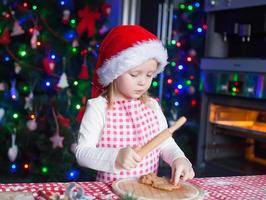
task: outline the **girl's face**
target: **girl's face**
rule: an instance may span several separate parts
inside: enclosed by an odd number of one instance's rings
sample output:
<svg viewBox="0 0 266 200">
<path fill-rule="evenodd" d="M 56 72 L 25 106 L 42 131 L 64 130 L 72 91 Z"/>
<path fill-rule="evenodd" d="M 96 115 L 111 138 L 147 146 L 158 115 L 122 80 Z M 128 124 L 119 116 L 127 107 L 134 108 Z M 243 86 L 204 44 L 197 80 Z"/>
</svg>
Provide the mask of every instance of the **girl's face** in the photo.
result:
<svg viewBox="0 0 266 200">
<path fill-rule="evenodd" d="M 114 100 L 122 100 L 137 99 L 141 97 L 149 88 L 151 84 L 152 80 L 157 69 L 158 64 L 156 60 L 152 59 L 150 59 L 144 63 L 128 71 L 122 75 L 117 78 L 114 82 L 115 86 L 114 96 Z"/>
</svg>

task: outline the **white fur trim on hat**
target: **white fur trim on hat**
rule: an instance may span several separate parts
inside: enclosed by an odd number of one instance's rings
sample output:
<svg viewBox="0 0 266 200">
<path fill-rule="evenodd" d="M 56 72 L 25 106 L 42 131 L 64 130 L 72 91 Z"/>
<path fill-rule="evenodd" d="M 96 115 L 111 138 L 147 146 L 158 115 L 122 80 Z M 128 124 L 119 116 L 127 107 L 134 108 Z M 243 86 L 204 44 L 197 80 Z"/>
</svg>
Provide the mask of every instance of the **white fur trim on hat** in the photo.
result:
<svg viewBox="0 0 266 200">
<path fill-rule="evenodd" d="M 148 60 L 153 58 L 157 60 L 159 64 L 155 76 L 163 71 L 165 66 L 167 65 L 167 50 L 163 46 L 161 42 L 157 40 L 151 40 L 147 41 L 141 42 L 135 44 L 135 45 L 120 52 L 104 62 L 103 64 L 97 71 L 99 77 L 99 81 L 102 85 L 104 87 L 108 86 L 115 79 L 129 70 L 143 63 Z"/>
</svg>

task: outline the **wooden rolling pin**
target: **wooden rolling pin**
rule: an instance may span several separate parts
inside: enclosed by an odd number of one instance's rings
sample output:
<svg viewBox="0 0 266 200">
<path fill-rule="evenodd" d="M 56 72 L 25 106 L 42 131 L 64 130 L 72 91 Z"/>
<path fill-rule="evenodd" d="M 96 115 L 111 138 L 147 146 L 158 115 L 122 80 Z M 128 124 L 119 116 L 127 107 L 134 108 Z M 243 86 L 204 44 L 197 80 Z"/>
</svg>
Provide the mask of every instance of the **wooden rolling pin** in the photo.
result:
<svg viewBox="0 0 266 200">
<path fill-rule="evenodd" d="M 145 156 L 155 148 L 157 147 L 164 141 L 170 137 L 171 137 L 174 132 L 175 131 L 181 127 L 187 120 L 184 116 L 182 116 L 176 121 L 174 125 L 169 128 L 167 128 L 154 137 L 154 138 L 140 148 L 135 150 L 142 158 Z"/>
</svg>

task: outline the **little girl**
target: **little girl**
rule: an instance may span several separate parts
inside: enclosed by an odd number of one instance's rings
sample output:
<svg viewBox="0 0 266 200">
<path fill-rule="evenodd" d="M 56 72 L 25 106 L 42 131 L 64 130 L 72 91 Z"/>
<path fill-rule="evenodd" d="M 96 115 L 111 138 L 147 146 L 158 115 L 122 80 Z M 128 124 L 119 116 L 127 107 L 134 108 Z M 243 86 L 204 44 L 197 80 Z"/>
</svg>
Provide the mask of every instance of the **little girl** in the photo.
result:
<svg viewBox="0 0 266 200">
<path fill-rule="evenodd" d="M 172 167 L 172 175 L 171 179 L 172 183 L 176 185 L 182 177 L 184 181 L 194 177 L 194 172 L 191 164 L 182 151 L 177 145 L 173 138 L 169 138 L 157 148 L 153 150 L 146 156 L 142 159 L 136 152 L 137 149 L 145 144 L 153 138 L 160 132 L 168 127 L 166 120 L 159 105 L 155 99 L 147 96 L 147 91 L 151 85 L 153 77 L 164 70 L 164 68 L 167 63 L 167 52 L 160 41 L 156 36 L 140 26 L 134 25 L 122 25 L 112 29 L 103 41 L 100 47 L 99 56 L 94 75 L 92 96 L 96 98 L 88 99 L 86 111 L 83 117 L 80 128 L 78 142 L 75 152 L 78 163 L 82 166 L 97 170 L 97 181 L 113 181 L 119 179 L 133 177 L 138 177 L 153 172 L 157 173 L 160 156 Z"/>
</svg>

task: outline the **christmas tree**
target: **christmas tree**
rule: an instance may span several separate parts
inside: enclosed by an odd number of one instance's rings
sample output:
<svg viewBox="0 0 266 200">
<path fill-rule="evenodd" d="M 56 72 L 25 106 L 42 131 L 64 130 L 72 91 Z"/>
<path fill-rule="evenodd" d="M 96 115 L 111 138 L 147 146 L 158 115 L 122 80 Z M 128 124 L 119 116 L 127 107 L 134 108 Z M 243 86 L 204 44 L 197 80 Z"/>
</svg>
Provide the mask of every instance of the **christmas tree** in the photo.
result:
<svg viewBox="0 0 266 200">
<path fill-rule="evenodd" d="M 106 24 L 112 7 L 103 0 L 89 0 L 85 1 L 63 0 L 41 1 L 21 0 L 2 0 L 0 8 L 1 15 L 0 28 L 0 129 L 1 136 L 0 145 L 0 171 L 1 181 L 56 181 L 79 180 L 80 175 L 85 169 L 78 168 L 73 152 L 80 121 L 85 108 L 85 104 L 90 95 L 92 72 L 96 62 L 99 44 L 108 30 Z"/>
<path fill-rule="evenodd" d="M 161 103 L 162 108 L 167 120 L 170 125 L 180 117 L 182 116 L 186 116 L 188 120 L 184 127 L 182 127 L 174 137 L 176 141 L 192 162 L 195 160 L 195 156 L 197 141 L 197 136 L 199 128 L 199 116 L 200 96 L 199 77 L 200 79 L 199 61 L 203 54 L 204 40 L 204 34 L 207 27 L 205 23 L 205 15 L 203 9 L 203 1 L 199 1 L 185 0 L 175 4 L 173 9 L 172 40 L 167 43 L 166 46 L 168 51 L 169 63 L 165 70 L 162 78 L 158 77 L 153 81 L 151 89 L 151 94 L 156 97 Z M 161 93 L 159 93 L 161 86 L 163 88 Z"/>
</svg>

